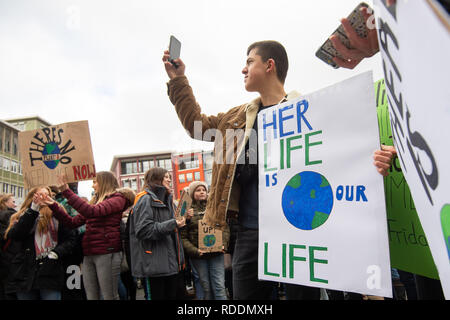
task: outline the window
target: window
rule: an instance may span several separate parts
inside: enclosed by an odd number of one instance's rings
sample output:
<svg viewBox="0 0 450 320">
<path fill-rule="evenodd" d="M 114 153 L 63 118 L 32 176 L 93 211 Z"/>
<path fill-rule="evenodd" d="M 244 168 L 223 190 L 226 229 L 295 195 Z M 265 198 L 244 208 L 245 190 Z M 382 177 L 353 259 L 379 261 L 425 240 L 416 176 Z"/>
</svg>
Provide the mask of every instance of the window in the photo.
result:
<svg viewBox="0 0 450 320">
<path fill-rule="evenodd" d="M 192 173 L 188 173 L 186 174 L 187 182 L 192 182 L 193 180 L 193 174 Z"/>
<path fill-rule="evenodd" d="M 3 184 L 3 193 L 8 193 L 8 184 L 4 183 Z"/>
<path fill-rule="evenodd" d="M 9 153 L 11 149 L 11 131 L 7 129 L 5 131 L 5 140 L 4 151 Z"/>
<path fill-rule="evenodd" d="M 154 167 L 154 161 L 152 160 L 144 160 L 140 161 L 140 172 L 146 172 L 150 169 Z"/>
<path fill-rule="evenodd" d="M 214 157 L 212 152 L 207 152 L 203 153 L 203 169 L 205 170 L 212 169 L 214 160 Z"/>
<path fill-rule="evenodd" d="M 14 197 L 16 197 L 16 187 L 15 185 L 11 185 L 10 188 L 10 193 L 13 194 Z"/>
<path fill-rule="evenodd" d="M 18 135 L 19 134 L 15 133 L 13 135 L 13 155 L 17 155 L 18 153 Z"/>
<path fill-rule="evenodd" d="M 212 179 L 212 170 L 208 170 L 204 172 L 205 178 L 205 182 L 209 185 L 211 185 Z"/>
<path fill-rule="evenodd" d="M 3 169 L 7 171 L 11 170 L 10 169 L 10 160 L 5 158 L 3 160 Z"/>
<path fill-rule="evenodd" d="M 0 127 L 0 151 L 3 150 L 3 136 L 4 128 L 2 127 Z"/>
<path fill-rule="evenodd" d="M 200 172 L 196 171 L 194 174 L 195 181 L 200 181 Z"/>
<path fill-rule="evenodd" d="M 165 169 L 169 171 L 172 171 L 172 168 L 171 159 L 160 159 L 158 160 L 157 161 L 158 167 L 164 168 Z"/>
<path fill-rule="evenodd" d="M 13 173 L 17 173 L 18 171 L 18 163 L 15 161 L 11 160 L 11 170 Z"/>
<path fill-rule="evenodd" d="M 128 174 L 137 173 L 137 162 L 135 161 L 130 161 L 128 162 L 121 162 L 121 174 Z"/>
<path fill-rule="evenodd" d="M 24 131 L 25 129 L 25 122 L 19 122 L 14 124 L 19 130 Z"/>
<path fill-rule="evenodd" d="M 185 178 L 184 174 L 180 174 L 179 177 L 179 182 L 181 183 L 185 183 Z"/>
<path fill-rule="evenodd" d="M 131 179 L 131 189 L 134 189 L 132 190 L 137 191 L 137 180 L 138 179 L 135 178 Z"/>
<path fill-rule="evenodd" d="M 145 183 L 144 178 L 145 177 L 140 177 L 140 187 L 142 191 L 144 188 Z"/>
<path fill-rule="evenodd" d="M 179 168 L 179 170 L 192 169 L 198 168 L 199 166 L 199 164 L 198 155 L 186 155 L 188 156 L 183 156 L 178 158 Z"/>
<path fill-rule="evenodd" d="M 130 188 L 131 186 L 130 179 L 123 179 L 122 182 L 123 187 L 127 187 Z"/>
</svg>

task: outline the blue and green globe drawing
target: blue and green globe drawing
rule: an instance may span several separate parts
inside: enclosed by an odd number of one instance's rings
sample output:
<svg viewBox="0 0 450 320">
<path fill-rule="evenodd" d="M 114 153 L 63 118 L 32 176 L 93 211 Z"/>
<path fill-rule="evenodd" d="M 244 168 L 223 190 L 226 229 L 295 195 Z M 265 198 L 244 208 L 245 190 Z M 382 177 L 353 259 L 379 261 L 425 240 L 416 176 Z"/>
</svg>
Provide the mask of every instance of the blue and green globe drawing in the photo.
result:
<svg viewBox="0 0 450 320">
<path fill-rule="evenodd" d="M 50 169 L 55 169 L 57 166 L 60 160 L 59 159 L 60 150 L 58 146 L 55 142 L 51 142 L 46 144 L 43 151 L 42 150 L 43 160 L 44 164 Z"/>
<path fill-rule="evenodd" d="M 210 247 L 214 246 L 215 242 L 216 244 L 216 239 L 215 235 L 206 235 L 203 240 L 203 242 L 206 247 Z"/>
<path fill-rule="evenodd" d="M 297 174 L 290 179 L 283 190 L 282 199 L 282 209 L 287 220 L 296 228 L 304 230 L 312 230 L 320 226 L 326 222 L 330 215 L 333 207 L 333 191 L 328 181 L 325 177 L 318 173 L 310 171 L 304 171 Z"/>
</svg>

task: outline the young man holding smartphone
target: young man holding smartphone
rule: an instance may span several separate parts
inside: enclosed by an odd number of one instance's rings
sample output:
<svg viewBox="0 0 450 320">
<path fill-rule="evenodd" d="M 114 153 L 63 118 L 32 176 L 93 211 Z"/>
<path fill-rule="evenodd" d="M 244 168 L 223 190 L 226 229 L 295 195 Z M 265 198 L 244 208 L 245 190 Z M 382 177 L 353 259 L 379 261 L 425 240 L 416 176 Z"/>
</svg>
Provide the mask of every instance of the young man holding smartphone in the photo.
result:
<svg viewBox="0 0 450 320">
<path fill-rule="evenodd" d="M 164 52 L 163 59 L 166 71 L 170 79 L 168 83 L 168 95 L 175 108 L 181 123 L 193 138 L 209 141 L 213 129 L 215 160 L 213 166 L 211 189 L 204 219 L 211 227 L 222 228 L 226 226 L 227 212 L 238 212 L 239 228 L 232 262 L 234 299 L 239 300 L 255 299 L 260 300 L 272 299 L 274 291 L 274 282 L 258 281 L 258 194 L 257 131 L 256 119 L 258 112 L 266 108 L 300 96 L 297 92 L 285 93 L 284 84 L 288 69 L 287 53 L 282 45 L 275 41 L 261 41 L 253 44 L 248 48 L 246 64 L 242 71 L 246 90 L 250 92 L 258 92 L 260 97 L 250 102 L 233 108 L 215 116 L 203 115 L 185 75 L 185 66 L 181 58 L 173 61 L 177 66 L 170 62 L 169 50 Z M 307 299 L 320 299 L 320 289 L 291 285 L 287 285 L 287 296 L 292 291 L 299 297 Z"/>
</svg>

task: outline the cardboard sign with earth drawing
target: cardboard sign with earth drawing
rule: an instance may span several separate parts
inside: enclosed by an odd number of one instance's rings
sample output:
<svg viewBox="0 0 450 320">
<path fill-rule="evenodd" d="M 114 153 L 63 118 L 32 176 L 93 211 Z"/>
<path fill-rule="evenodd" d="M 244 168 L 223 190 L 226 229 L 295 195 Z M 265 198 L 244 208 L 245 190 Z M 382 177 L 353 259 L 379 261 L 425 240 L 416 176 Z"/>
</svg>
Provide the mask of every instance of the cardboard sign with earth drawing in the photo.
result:
<svg viewBox="0 0 450 320">
<path fill-rule="evenodd" d="M 198 220 L 198 248 L 203 251 L 212 252 L 221 252 L 223 245 L 222 234 L 222 230 L 214 228 L 206 224 L 203 220 Z"/>
<path fill-rule="evenodd" d="M 48 186 L 57 184 L 57 175 L 66 175 L 69 183 L 87 180 L 91 180 L 96 176 L 96 172 L 89 130 L 88 121 L 80 121 L 60 124 L 35 130 L 25 131 L 19 132 L 19 149 L 21 158 L 25 188 L 29 189 L 35 186 L 44 185 Z"/>
</svg>

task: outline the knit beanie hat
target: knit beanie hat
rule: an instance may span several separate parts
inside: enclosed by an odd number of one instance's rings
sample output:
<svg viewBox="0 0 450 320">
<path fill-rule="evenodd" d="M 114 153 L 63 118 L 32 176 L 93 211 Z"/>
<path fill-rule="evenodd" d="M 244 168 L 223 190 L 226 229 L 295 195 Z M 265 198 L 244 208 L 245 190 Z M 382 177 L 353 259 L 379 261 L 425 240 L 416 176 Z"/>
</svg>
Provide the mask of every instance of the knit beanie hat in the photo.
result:
<svg viewBox="0 0 450 320">
<path fill-rule="evenodd" d="M 202 181 L 195 181 L 191 183 L 190 182 L 188 193 L 194 201 L 194 193 L 196 189 L 200 186 L 204 186 L 206 190 L 207 191 L 208 191 L 208 187 L 206 182 Z"/>
</svg>

